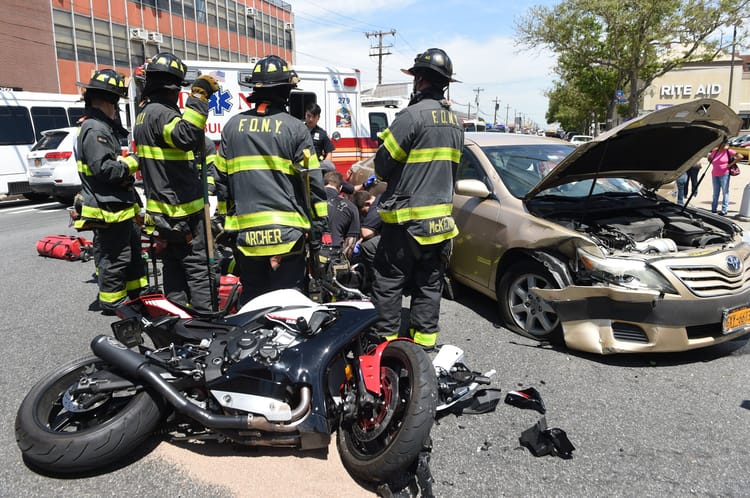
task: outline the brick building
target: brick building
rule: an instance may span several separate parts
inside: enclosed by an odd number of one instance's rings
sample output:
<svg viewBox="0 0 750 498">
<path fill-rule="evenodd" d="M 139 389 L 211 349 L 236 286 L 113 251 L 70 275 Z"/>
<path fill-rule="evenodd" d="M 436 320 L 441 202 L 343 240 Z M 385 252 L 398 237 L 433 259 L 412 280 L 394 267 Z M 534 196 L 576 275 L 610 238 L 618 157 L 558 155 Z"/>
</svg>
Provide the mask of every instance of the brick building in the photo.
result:
<svg viewBox="0 0 750 498">
<path fill-rule="evenodd" d="M 250 62 L 255 58 L 274 53 L 293 63 L 294 31 L 291 4 L 278 0 L 4 0 L 0 29 L 0 87 L 58 93 L 78 93 L 76 81 L 87 81 L 93 69 L 113 67 L 128 75 L 147 58 L 161 51 L 171 51 L 183 59 L 234 62 Z"/>
</svg>

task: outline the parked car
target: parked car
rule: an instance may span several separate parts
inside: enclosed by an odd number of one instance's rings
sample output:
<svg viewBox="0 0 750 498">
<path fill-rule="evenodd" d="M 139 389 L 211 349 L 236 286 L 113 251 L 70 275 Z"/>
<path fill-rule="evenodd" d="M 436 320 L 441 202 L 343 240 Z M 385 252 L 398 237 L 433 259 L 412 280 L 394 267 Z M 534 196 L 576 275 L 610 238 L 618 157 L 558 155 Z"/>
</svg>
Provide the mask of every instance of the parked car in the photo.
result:
<svg viewBox="0 0 750 498">
<path fill-rule="evenodd" d="M 633 352 L 676 352 L 718 344 L 750 333 L 750 244 L 743 241 L 742 229 L 729 219 L 700 208 L 682 207 L 655 193 L 658 188 L 674 180 L 726 137 L 737 133 L 742 122 L 733 111 L 719 101 L 704 99 L 663 109 L 624 124 L 576 148 L 563 140 L 507 134 L 466 134 L 464 153 L 457 169 L 453 214 L 459 230 L 449 268 L 451 281 L 475 289 L 497 301 L 501 322 L 509 329 L 538 340 L 566 344 L 569 348 L 601 354 Z M 679 149 L 660 147 L 664 143 L 683 143 Z M 367 175 L 366 168 L 359 168 L 358 175 Z"/>
<path fill-rule="evenodd" d="M 33 193 L 40 195 L 51 195 L 55 200 L 70 205 L 81 187 L 76 160 L 76 153 L 77 126 L 43 131 L 40 139 L 36 142 L 27 155 L 27 168 L 29 185 Z"/>
<path fill-rule="evenodd" d="M 585 143 L 592 140 L 593 138 L 592 136 L 584 135 L 573 135 L 570 139 L 570 143 L 577 146 L 583 143 Z"/>
<path fill-rule="evenodd" d="M 750 135 L 741 135 L 731 140 L 728 141 L 729 148 L 738 153 L 742 154 L 744 157 L 746 162 L 750 156 Z"/>
</svg>

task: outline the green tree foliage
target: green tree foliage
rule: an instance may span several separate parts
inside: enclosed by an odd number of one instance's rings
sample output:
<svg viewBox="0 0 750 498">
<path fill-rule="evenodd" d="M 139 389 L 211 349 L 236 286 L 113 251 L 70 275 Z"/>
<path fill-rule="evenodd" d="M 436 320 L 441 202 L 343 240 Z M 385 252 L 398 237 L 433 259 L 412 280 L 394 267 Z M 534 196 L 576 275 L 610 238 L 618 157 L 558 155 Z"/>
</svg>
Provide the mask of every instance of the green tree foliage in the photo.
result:
<svg viewBox="0 0 750 498">
<path fill-rule="evenodd" d="M 516 21 L 517 44 L 528 49 L 546 49 L 556 54 L 558 59 L 555 71 L 559 79 L 549 92 L 550 106 L 546 117 L 548 121 L 587 120 L 593 112 L 611 119 L 615 110 L 615 91 L 622 89 L 627 99 L 627 117 L 636 116 L 642 94 L 654 79 L 687 62 L 712 60 L 732 47 L 732 26 L 738 26 L 738 44 L 747 38 L 747 31 L 742 25 L 750 6 L 750 0 L 563 0 L 555 6 L 534 6 Z"/>
</svg>

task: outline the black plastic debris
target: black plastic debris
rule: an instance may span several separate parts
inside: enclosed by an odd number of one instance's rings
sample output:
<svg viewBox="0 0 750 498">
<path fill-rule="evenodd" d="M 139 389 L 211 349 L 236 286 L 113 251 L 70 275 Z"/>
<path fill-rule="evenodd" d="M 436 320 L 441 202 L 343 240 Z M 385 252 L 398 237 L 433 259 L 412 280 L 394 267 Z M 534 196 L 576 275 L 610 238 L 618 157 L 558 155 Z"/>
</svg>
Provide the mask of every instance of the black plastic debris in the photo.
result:
<svg viewBox="0 0 750 498">
<path fill-rule="evenodd" d="M 550 454 L 565 459 L 570 459 L 575 448 L 568 438 L 566 433 L 562 429 L 556 428 L 547 429 L 546 417 L 542 417 L 538 422 L 528 429 L 524 430 L 519 440 L 520 444 L 529 449 L 536 458 Z"/>
<path fill-rule="evenodd" d="M 473 396 L 467 406 L 462 407 L 461 413 L 466 414 L 484 414 L 494 411 L 501 398 L 501 394 L 500 389 L 487 388 L 478 390 Z"/>
<path fill-rule="evenodd" d="M 505 403 L 524 409 L 532 409 L 537 411 L 542 414 L 546 414 L 546 408 L 539 392 L 535 388 L 531 387 L 526 389 L 517 391 L 513 390 L 508 392 L 505 399 Z"/>
</svg>

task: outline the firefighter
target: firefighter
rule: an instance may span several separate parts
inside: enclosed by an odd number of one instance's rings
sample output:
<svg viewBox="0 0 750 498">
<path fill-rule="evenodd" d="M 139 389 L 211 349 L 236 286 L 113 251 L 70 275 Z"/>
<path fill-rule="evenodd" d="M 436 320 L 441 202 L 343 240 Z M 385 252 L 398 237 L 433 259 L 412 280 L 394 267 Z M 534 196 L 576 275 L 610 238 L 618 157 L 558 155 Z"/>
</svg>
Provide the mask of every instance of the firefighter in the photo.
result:
<svg viewBox="0 0 750 498">
<path fill-rule="evenodd" d="M 434 349 L 439 331 L 438 323 L 443 276 L 451 245 L 451 240 L 459 233 L 452 216 L 453 173 L 460 160 L 463 143 L 463 127 L 444 95 L 450 82 L 455 82 L 451 60 L 442 49 L 431 48 L 416 56 L 413 67 L 403 72 L 413 77 L 413 93 L 408 106 L 396 116 L 391 126 L 382 133 L 382 141 L 374 160 L 376 177 L 389 183 L 377 206 L 382 222 L 381 237 L 374 260 L 373 302 L 380 315 L 374 329 L 382 336 L 394 339 L 400 332 L 402 294 L 404 290 L 411 292 L 409 332 L 413 340 L 427 350 Z"/>
<path fill-rule="evenodd" d="M 253 109 L 232 117 L 223 128 L 216 164 L 217 190 L 226 192 L 226 202 L 219 202 L 219 212 L 226 215 L 223 230 L 236 235 L 235 253 L 243 288 L 240 305 L 261 294 L 275 289 L 292 288 L 306 292 L 307 263 L 305 242 L 308 237 L 314 254 L 320 254 L 322 244 L 330 245 L 330 234 L 328 230 L 327 199 L 323 186 L 321 171 L 310 134 L 304 123 L 287 113 L 288 96 L 300 79 L 281 57 L 270 55 L 255 63 L 249 83 L 253 90 L 250 99 L 255 105 Z"/>
<path fill-rule="evenodd" d="M 146 66 L 142 110 L 137 117 L 133 133 L 137 147 L 147 203 L 145 221 L 147 230 L 155 231 L 161 251 L 164 291 L 169 299 L 200 311 L 210 311 L 212 301 L 209 263 L 207 253 L 205 225 L 203 217 L 204 200 L 202 183 L 194 151 L 203 151 L 205 147 L 204 128 L 208 113 L 208 102 L 211 95 L 218 90 L 218 83 L 210 75 L 201 75 L 193 82 L 182 115 L 177 105 L 181 86 L 188 86 L 184 80 L 187 69 L 183 62 L 172 53 L 162 52 L 153 57 Z"/>
<path fill-rule="evenodd" d="M 146 285 L 145 269 L 141 255 L 139 228 L 135 220 L 140 210 L 133 187 L 133 176 L 138 168 L 138 158 L 132 154 L 124 158 L 121 153 L 120 138 L 129 134 L 117 121 L 119 99 L 127 96 L 126 77 L 110 68 L 94 72 L 88 83 L 76 83 L 84 89 L 85 112 L 80 122 L 77 140 L 77 164 L 82 186 L 81 191 L 82 200 L 81 213 L 74 225 L 77 230 L 93 229 L 94 235 L 94 248 L 98 277 L 98 300 L 91 304 L 90 310 L 101 310 L 104 314 L 113 315 L 115 308 L 129 297 L 136 297 Z"/>
</svg>

